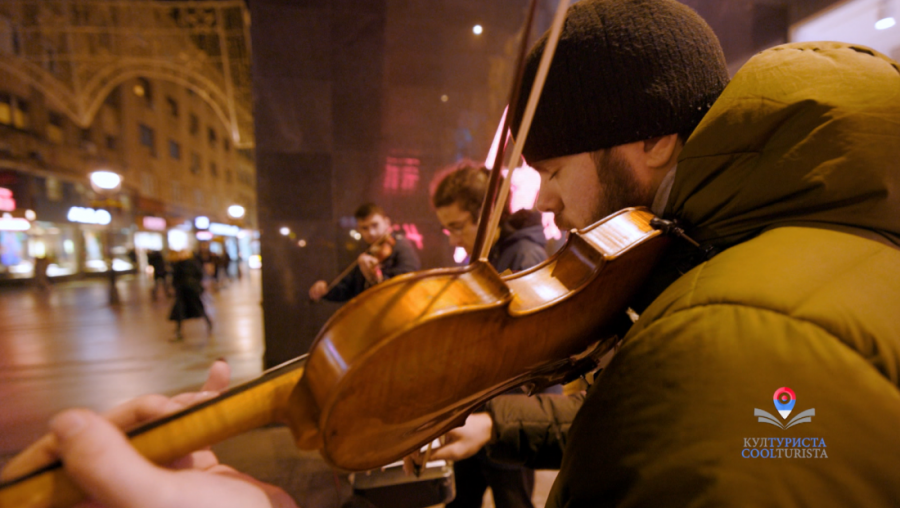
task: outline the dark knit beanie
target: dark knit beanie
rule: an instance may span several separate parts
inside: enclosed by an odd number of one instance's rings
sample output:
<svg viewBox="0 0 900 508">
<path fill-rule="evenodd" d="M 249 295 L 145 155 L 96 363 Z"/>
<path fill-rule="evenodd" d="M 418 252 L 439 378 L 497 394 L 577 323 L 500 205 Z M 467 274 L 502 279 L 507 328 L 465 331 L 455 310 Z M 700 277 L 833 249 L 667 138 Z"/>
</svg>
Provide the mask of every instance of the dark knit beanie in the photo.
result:
<svg viewBox="0 0 900 508">
<path fill-rule="evenodd" d="M 569 8 L 565 23 L 523 152 L 527 162 L 592 151 L 674 133 L 687 138 L 726 86 L 728 78 L 724 55 L 717 38 L 709 26 L 690 8 L 673 0 L 583 0 Z M 517 133 L 548 35 L 544 34 L 528 55 L 520 97 L 513 115 L 513 133 Z"/>
</svg>

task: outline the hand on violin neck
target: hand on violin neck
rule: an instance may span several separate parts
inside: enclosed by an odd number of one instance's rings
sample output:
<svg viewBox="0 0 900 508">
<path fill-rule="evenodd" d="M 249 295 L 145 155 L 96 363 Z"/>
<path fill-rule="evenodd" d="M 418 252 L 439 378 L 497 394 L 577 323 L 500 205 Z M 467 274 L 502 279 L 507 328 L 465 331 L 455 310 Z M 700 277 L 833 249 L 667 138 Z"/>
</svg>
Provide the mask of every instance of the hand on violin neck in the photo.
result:
<svg viewBox="0 0 900 508">
<path fill-rule="evenodd" d="M 59 444 L 59 451 L 67 473 L 89 497 L 88 506 L 147 508 L 162 506 L 174 508 L 186 508 L 199 506 L 278 508 L 296 507 L 293 500 L 282 490 L 244 475 L 227 466 L 219 464 L 212 452 L 194 452 L 192 460 L 173 468 L 163 468 L 149 462 L 134 449 L 120 430 L 105 418 L 86 410 L 70 410 L 59 415 L 51 425 Z"/>
<path fill-rule="evenodd" d="M 230 368 L 225 360 L 219 360 L 212 364 L 206 381 L 199 392 L 182 393 L 171 398 L 154 394 L 141 396 L 114 408 L 102 416 L 117 427 L 126 430 L 143 423 L 214 397 L 228 386 L 230 375 Z M 60 458 L 60 446 L 55 434 L 51 433 L 44 436 L 12 459 L 0 473 L 0 479 L 7 481 L 53 463 Z M 171 466 L 178 469 L 184 464 L 199 463 L 207 460 L 207 455 L 213 455 L 208 451 L 200 451 L 175 461 Z"/>
</svg>

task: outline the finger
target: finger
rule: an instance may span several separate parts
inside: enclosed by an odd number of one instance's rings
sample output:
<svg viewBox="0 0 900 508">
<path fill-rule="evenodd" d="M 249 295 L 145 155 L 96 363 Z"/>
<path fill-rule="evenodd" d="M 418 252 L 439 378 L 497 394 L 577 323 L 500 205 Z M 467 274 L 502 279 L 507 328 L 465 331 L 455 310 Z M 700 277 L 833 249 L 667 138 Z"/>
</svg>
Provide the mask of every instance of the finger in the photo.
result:
<svg viewBox="0 0 900 508">
<path fill-rule="evenodd" d="M 220 464 L 215 454 L 210 449 L 197 451 L 176 460 L 166 465 L 169 469 L 180 470 L 189 469 L 208 470 Z"/>
<path fill-rule="evenodd" d="M 456 461 L 464 459 L 474 455 L 477 449 L 470 452 L 469 448 L 464 441 L 452 441 L 434 450 L 431 455 L 431 460 L 449 460 Z"/>
<path fill-rule="evenodd" d="M 225 359 L 221 358 L 214 362 L 210 368 L 208 376 L 206 381 L 201 389 L 203 391 L 221 392 L 227 388 L 230 380 L 230 367 Z"/>
<path fill-rule="evenodd" d="M 419 465 L 413 458 L 412 456 L 407 456 L 403 458 L 403 470 L 406 476 L 410 476 L 414 474 Z"/>
<path fill-rule="evenodd" d="M 173 402 L 170 398 L 156 394 L 142 396 L 124 403 L 104 413 L 105 417 L 121 429 L 129 429 L 140 423 L 148 421 L 163 415 L 169 412 L 179 409 L 184 406 Z"/>
<path fill-rule="evenodd" d="M 11 459 L 4 468 L 0 472 L 0 481 L 6 481 L 23 476 L 31 472 L 53 463 L 58 459 L 57 450 L 57 443 L 54 435 L 49 434 L 44 436 Z"/>
<path fill-rule="evenodd" d="M 67 472 L 84 490 L 88 496 L 106 506 L 125 506 L 138 507 L 162 506 L 161 501 L 170 497 L 166 491 L 170 474 L 151 464 L 132 447 L 120 430 L 107 420 L 87 410 L 71 410 L 60 414 L 52 420 L 50 426 L 59 443 L 59 452 Z"/>
<path fill-rule="evenodd" d="M 168 412 L 176 411 L 203 401 L 213 398 L 219 394 L 215 391 L 204 391 L 202 392 L 190 392 L 177 395 L 171 398 L 165 409 Z"/>
</svg>

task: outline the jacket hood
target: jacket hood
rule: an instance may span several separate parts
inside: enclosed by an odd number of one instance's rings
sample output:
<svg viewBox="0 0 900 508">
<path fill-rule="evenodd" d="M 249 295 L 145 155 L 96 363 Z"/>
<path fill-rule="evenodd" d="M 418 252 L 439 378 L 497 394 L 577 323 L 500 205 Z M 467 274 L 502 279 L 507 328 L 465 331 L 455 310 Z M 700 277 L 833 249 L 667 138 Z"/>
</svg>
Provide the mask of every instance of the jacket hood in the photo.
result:
<svg viewBox="0 0 900 508">
<path fill-rule="evenodd" d="M 543 230 L 542 217 L 541 213 L 534 209 L 522 209 L 512 214 L 501 226 L 501 233 L 497 244 L 514 243 L 522 239 L 526 239 L 542 247 L 546 247 L 547 241 Z"/>
<path fill-rule="evenodd" d="M 723 247 L 736 244 L 772 226 L 801 225 L 849 229 L 900 244 L 900 65 L 867 47 L 833 42 L 788 44 L 767 50 L 752 58 L 735 76 L 686 143 L 678 164 L 675 180 L 664 215 L 684 219 L 693 237 Z"/>
</svg>

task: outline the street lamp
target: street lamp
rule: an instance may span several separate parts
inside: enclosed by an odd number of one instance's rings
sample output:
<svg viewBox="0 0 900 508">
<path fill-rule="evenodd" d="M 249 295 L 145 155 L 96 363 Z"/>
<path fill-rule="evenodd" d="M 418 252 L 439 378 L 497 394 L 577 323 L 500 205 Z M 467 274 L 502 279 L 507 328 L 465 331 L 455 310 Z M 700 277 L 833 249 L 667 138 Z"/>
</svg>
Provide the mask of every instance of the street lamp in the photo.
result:
<svg viewBox="0 0 900 508">
<path fill-rule="evenodd" d="M 119 174 L 111 171 L 101 170 L 90 173 L 90 180 L 93 190 L 106 198 L 108 203 L 116 192 L 121 188 L 122 178 Z M 108 261 L 108 269 L 110 285 L 109 292 L 109 301 L 111 305 L 115 305 L 119 303 L 120 299 L 116 283 L 116 278 L 112 248 L 114 222 L 112 219 L 107 226 L 106 254 Z"/>
<path fill-rule="evenodd" d="M 244 217 L 245 213 L 245 207 L 235 204 L 228 207 L 227 213 L 231 218 L 238 219 Z"/>
</svg>

